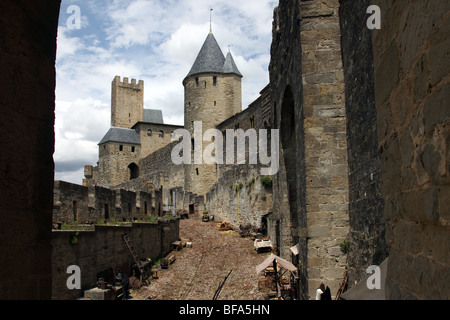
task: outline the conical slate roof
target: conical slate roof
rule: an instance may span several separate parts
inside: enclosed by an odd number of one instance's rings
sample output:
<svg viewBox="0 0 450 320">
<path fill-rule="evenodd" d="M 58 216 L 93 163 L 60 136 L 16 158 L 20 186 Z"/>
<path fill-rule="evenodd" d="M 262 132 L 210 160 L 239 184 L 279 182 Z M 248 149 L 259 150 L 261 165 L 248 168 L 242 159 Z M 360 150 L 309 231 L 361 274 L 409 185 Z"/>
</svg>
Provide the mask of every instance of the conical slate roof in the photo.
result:
<svg viewBox="0 0 450 320">
<path fill-rule="evenodd" d="M 207 37 L 192 67 L 186 78 L 193 75 L 204 73 L 235 73 L 242 76 L 237 67 L 230 53 L 228 53 L 226 60 L 219 45 L 211 31 Z"/>
</svg>

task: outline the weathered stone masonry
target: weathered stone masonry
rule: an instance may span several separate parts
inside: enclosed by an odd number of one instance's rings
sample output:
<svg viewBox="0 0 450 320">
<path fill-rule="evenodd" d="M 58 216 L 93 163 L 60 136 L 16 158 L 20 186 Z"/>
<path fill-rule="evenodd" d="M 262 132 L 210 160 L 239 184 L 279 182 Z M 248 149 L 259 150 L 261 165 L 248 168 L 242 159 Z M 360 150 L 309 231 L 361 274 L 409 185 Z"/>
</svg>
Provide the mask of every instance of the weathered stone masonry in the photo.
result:
<svg viewBox="0 0 450 320">
<path fill-rule="evenodd" d="M 284 1 L 275 11 L 271 71 L 275 125 L 289 133 L 295 126 L 296 139 L 286 135 L 281 138 L 283 151 L 282 169 L 274 185 L 274 220 L 277 226 L 272 232 L 281 248 L 295 243 L 299 234 L 292 226 L 305 228 L 306 241 L 299 237 L 302 252 L 300 260 L 304 266 L 302 284 L 309 286 L 309 298 L 317 284 L 314 279 L 331 280 L 329 256 L 336 255 L 336 263 L 348 264 L 351 282 L 360 280 L 369 264 L 380 264 L 389 254 L 386 284 L 386 299 L 448 299 L 449 241 L 448 217 L 449 179 L 448 151 L 449 91 L 449 3 L 434 1 L 364 1 L 358 2 L 340 0 L 340 8 L 337 1 Z M 348 204 L 350 251 L 346 260 L 325 236 L 330 231 L 322 223 L 320 215 L 329 204 L 343 208 Z M 326 170 L 320 170 L 320 155 L 326 153 L 332 165 L 338 156 L 348 164 L 348 175 L 336 175 L 331 169 L 332 189 L 327 183 Z M 368 4 L 377 4 L 382 10 L 382 30 L 369 31 L 366 26 Z M 325 240 L 317 253 L 311 243 L 315 235 Z M 321 190 L 332 191 L 316 203 L 314 193 Z M 323 144 L 322 136 L 335 137 L 335 146 Z M 295 123 L 283 122 L 286 115 L 295 117 Z M 298 162 L 289 159 L 292 152 L 298 154 Z M 296 225 L 292 213 L 293 207 L 299 218 Z M 338 214 L 336 226 L 346 219 Z M 345 109 L 342 87 L 345 79 Z M 334 197 L 339 194 L 347 195 L 342 200 Z M 339 28 L 343 34 L 339 46 Z"/>
<path fill-rule="evenodd" d="M 450 240 L 449 218 L 450 208 L 450 157 L 449 152 L 450 130 L 450 1 L 373 1 L 381 8 L 383 19 L 382 29 L 373 32 L 375 103 L 377 112 L 378 140 L 382 180 L 381 191 L 385 202 L 386 240 L 390 250 L 386 286 L 386 299 L 449 299 L 450 284 L 448 280 L 450 264 L 449 244 Z"/>
<path fill-rule="evenodd" d="M 100 221 L 108 221 L 110 220 L 123 221 L 145 220 L 147 216 L 154 215 L 155 194 L 139 190 L 131 191 L 120 188 L 114 190 L 96 186 L 87 187 L 68 183 L 61 181 L 55 181 L 54 190 L 53 225 L 70 224 L 76 223 L 83 224 L 94 224 Z"/>
<path fill-rule="evenodd" d="M 172 220 L 159 220 L 152 223 L 130 223 L 123 226 L 97 225 L 93 231 L 53 231 L 51 243 L 53 248 L 52 259 L 52 299 L 64 300 L 77 299 L 83 296 L 83 291 L 96 287 L 97 275 L 101 272 L 119 267 L 129 272 L 130 265 L 132 258 L 122 238 L 124 234 L 128 234 L 139 258 L 148 258 L 153 259 L 161 255 L 165 255 L 170 252 L 172 242 L 179 239 L 179 219 Z M 69 290 L 66 285 L 67 277 L 67 266 L 76 265 L 81 268 L 81 290 Z"/>
<path fill-rule="evenodd" d="M 388 250 L 385 239 L 384 200 L 381 194 L 381 175 L 380 160 L 378 151 L 377 116 L 375 105 L 374 73 L 373 66 L 372 33 L 367 27 L 366 23 L 367 15 L 364 14 L 372 1 L 342 1 L 339 12 L 342 35 L 342 54 L 345 79 L 348 155 L 349 177 L 349 196 L 350 250 L 348 256 L 348 261 L 350 283 L 354 283 L 366 275 L 365 269 L 371 265 L 380 265 L 388 255 Z"/>
<path fill-rule="evenodd" d="M 52 157 L 54 150 L 54 121 L 56 41 L 60 1 L 46 0 L 39 2 L 19 0 L 0 2 L 0 66 L 0 102 L 2 113 L 0 120 L 0 142 L 2 149 L 0 156 L 0 228 L 0 259 L 3 276 L 0 280 L 0 299 L 51 299 L 51 243 L 52 196 L 54 165 Z M 24 260 L 28 263 L 18 263 Z"/>
<path fill-rule="evenodd" d="M 340 250 L 340 245 L 348 236 L 348 177 L 344 80 L 340 42 L 339 5 L 338 1 L 282 1 L 275 11 L 270 69 L 275 126 L 280 129 L 281 141 L 281 169 L 274 181 L 274 213 L 271 218 L 276 229 L 271 231 L 283 257 L 290 257 L 289 247 L 299 243 L 300 249 L 300 273 L 301 289 L 300 296 L 304 298 L 313 297 L 316 289 L 323 280 L 330 288 L 332 292 L 336 292 L 345 270 L 346 257 Z"/>
</svg>

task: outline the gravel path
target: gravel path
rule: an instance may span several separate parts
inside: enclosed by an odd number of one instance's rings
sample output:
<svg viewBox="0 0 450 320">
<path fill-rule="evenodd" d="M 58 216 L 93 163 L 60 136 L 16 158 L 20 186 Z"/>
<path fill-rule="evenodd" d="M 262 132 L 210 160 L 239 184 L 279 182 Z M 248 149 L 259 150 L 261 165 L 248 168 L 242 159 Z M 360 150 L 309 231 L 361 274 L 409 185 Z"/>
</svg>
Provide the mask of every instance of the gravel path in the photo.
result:
<svg viewBox="0 0 450 320">
<path fill-rule="evenodd" d="M 152 280 L 150 285 L 132 293 L 135 299 L 170 300 L 211 300 L 219 285 L 231 270 L 232 271 L 223 288 L 218 299 L 223 300 L 264 300 L 264 295 L 258 291 L 258 281 L 262 276 L 256 274 L 255 267 L 264 261 L 268 254 L 258 254 L 254 251 L 252 238 L 241 238 L 237 233 L 218 231 L 217 222 L 202 222 L 200 218 L 193 218 L 185 220 L 180 220 L 180 238 L 185 239 L 190 239 L 193 248 L 184 248 L 180 251 L 171 253 L 176 256 L 176 261 L 167 269 L 161 271 L 157 280 Z"/>
</svg>

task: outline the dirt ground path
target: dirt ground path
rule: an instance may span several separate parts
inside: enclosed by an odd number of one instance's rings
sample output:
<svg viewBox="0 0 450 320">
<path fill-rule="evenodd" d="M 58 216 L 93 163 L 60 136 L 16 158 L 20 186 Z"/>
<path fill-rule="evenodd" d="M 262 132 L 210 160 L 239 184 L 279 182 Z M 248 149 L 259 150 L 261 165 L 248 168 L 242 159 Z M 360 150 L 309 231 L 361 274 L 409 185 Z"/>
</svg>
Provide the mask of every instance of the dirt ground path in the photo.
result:
<svg viewBox="0 0 450 320">
<path fill-rule="evenodd" d="M 264 261 L 268 253 L 257 254 L 254 249 L 252 240 L 248 238 L 242 238 L 236 233 L 218 231 L 217 222 L 202 222 L 200 218 L 192 218 L 180 221 L 180 237 L 184 239 L 190 239 L 193 248 L 184 248 L 180 251 L 174 253 L 176 260 L 169 268 L 160 272 L 158 280 L 152 280 L 151 284 L 131 294 L 135 299 L 142 300 L 150 299 L 155 300 L 211 300 L 219 285 L 231 270 L 232 271 L 223 288 L 218 299 L 223 300 L 264 300 L 264 295 L 258 291 L 258 280 L 262 277 L 256 274 L 255 267 Z"/>
</svg>

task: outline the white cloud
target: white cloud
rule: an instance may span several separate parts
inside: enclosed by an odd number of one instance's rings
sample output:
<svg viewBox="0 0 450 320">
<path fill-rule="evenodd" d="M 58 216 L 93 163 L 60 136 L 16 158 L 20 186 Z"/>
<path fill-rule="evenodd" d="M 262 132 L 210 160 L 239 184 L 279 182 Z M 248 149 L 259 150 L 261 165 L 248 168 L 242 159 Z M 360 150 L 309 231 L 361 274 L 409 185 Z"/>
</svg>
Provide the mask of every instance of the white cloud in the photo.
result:
<svg viewBox="0 0 450 320">
<path fill-rule="evenodd" d="M 80 99 L 73 102 L 56 101 L 55 140 L 55 150 L 54 157 L 57 172 L 71 172 L 76 171 L 85 164 L 96 164 L 98 156 L 98 143 L 107 131 L 110 125 L 110 110 L 108 106 L 97 100 L 91 98 L 84 100 Z"/>
</svg>

